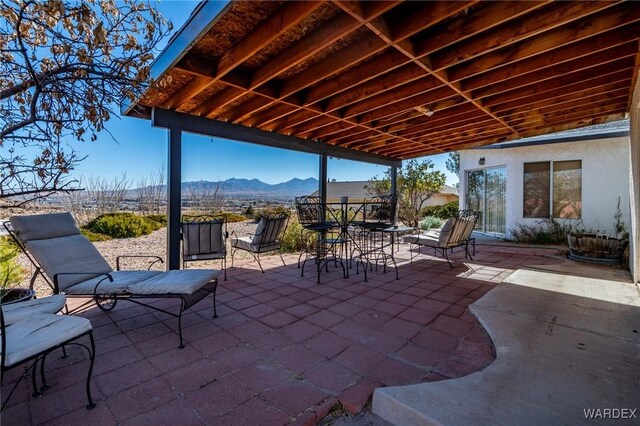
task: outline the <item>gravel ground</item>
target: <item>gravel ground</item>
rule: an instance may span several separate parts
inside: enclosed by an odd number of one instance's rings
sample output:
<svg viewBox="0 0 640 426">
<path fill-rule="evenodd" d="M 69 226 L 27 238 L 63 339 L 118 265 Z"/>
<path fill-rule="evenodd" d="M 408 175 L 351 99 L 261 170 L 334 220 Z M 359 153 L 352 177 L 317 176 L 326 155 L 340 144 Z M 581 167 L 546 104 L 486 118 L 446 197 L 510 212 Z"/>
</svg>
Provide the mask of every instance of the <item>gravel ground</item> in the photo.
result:
<svg viewBox="0 0 640 426">
<path fill-rule="evenodd" d="M 115 239 L 94 243 L 96 247 L 109 263 L 115 268 L 117 255 L 154 255 L 166 258 L 166 227 L 148 235 L 137 238 Z M 228 223 L 228 233 L 234 231 L 239 236 L 245 236 L 254 232 L 257 225 L 252 221 Z M 28 287 L 30 279 L 35 269 L 23 253 L 16 258 L 18 262 L 27 272 L 21 286 Z M 122 269 L 146 269 L 148 265 L 144 260 L 132 259 L 122 263 Z M 51 290 L 45 281 L 39 277 L 34 287 L 37 294 L 42 296 L 51 294 Z M 193 267 L 204 268 L 209 267 L 220 268 L 220 261 L 192 262 Z M 238 251 L 235 256 L 236 260 L 241 261 L 252 258 L 247 252 Z M 227 258 L 228 266 L 230 266 L 230 248 L 228 245 Z M 158 269 L 162 269 L 164 265 L 158 265 Z"/>
</svg>

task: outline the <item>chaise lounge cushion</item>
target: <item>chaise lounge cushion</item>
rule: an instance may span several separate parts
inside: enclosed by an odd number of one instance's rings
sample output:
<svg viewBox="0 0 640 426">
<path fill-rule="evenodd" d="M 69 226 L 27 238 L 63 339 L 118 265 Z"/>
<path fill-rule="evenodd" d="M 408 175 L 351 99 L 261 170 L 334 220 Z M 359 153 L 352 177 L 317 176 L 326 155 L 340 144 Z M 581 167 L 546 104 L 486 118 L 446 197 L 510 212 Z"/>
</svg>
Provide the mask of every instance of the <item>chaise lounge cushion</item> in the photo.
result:
<svg viewBox="0 0 640 426">
<path fill-rule="evenodd" d="M 66 288 L 65 293 L 71 295 L 93 295 L 94 291 L 98 294 L 122 294 L 128 292 L 129 286 L 151 278 L 162 273 L 161 271 L 135 270 L 129 270 L 125 271 L 114 271 L 109 273 L 113 279 L 113 283 L 104 275 L 98 276 Z M 99 283 L 96 291 L 96 285 Z"/>
<path fill-rule="evenodd" d="M 55 347 L 92 329 L 90 321 L 85 318 L 74 316 L 46 314 L 38 314 L 5 326 L 6 341 L 5 366 L 12 366 L 50 348 Z"/>
<path fill-rule="evenodd" d="M 66 302 L 66 296 L 59 294 L 50 296 L 21 302 L 2 305 L 2 307 L 5 323 L 7 325 L 15 323 L 23 319 L 28 318 L 34 315 L 43 314 L 54 314 L 62 310 Z"/>
<path fill-rule="evenodd" d="M 403 237 L 403 241 L 406 243 L 416 244 L 425 246 L 434 247 L 440 247 L 438 237 L 427 235 L 415 234 L 417 235 L 408 235 Z"/>
<path fill-rule="evenodd" d="M 10 218 L 11 226 L 21 240 L 25 241 L 49 239 L 54 238 L 71 235 L 79 235 L 80 231 L 70 213 L 53 213 L 45 215 L 34 215 L 14 216 Z"/>
<path fill-rule="evenodd" d="M 157 274 L 143 281 L 133 284 L 128 285 L 127 289 L 129 293 L 140 295 L 150 295 L 155 294 L 159 295 L 168 294 L 192 294 L 199 290 L 213 279 L 219 274 L 219 270 L 205 269 L 188 269 L 186 270 L 173 270 Z"/>
<path fill-rule="evenodd" d="M 25 241 L 26 247 L 39 262 L 46 274 L 53 280 L 58 273 L 58 291 L 65 291 L 68 287 L 94 277 L 98 274 L 112 272 L 112 268 L 100 254 L 92 243 L 81 234 L 72 235 L 47 239 Z"/>
</svg>

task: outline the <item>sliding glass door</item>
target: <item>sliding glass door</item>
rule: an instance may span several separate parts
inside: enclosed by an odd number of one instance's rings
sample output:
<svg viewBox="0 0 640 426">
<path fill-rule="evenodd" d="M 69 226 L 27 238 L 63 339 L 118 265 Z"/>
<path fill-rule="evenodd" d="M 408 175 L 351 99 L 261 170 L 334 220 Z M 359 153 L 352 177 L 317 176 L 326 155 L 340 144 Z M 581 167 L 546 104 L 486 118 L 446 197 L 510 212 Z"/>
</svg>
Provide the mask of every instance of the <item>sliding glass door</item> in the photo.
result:
<svg viewBox="0 0 640 426">
<path fill-rule="evenodd" d="M 496 167 L 479 170 L 467 171 L 467 177 L 466 200 L 466 209 L 479 210 L 481 213 L 476 229 L 486 232 L 500 234 L 506 234 L 506 167 Z"/>
</svg>

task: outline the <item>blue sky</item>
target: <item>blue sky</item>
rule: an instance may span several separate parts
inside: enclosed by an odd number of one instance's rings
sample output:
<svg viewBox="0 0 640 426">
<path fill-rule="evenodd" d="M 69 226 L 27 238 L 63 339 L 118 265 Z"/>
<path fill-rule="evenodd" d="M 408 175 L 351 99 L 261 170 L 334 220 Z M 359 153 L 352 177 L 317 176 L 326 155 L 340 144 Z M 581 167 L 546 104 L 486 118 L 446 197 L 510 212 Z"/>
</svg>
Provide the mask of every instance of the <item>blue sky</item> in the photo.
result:
<svg viewBox="0 0 640 426">
<path fill-rule="evenodd" d="M 230 178 L 256 178 L 268 183 L 278 183 L 295 178 L 318 177 L 318 156 L 222 139 L 185 134 L 183 138 L 183 162 L 182 181 L 207 180 L 222 180 Z M 167 133 L 165 129 L 152 128 L 149 121 L 127 117 L 114 117 L 105 127 L 114 137 L 103 131 L 95 142 L 70 142 L 71 146 L 82 156 L 88 156 L 73 173 L 73 176 L 101 176 L 109 179 L 126 173 L 127 177 L 135 182 L 166 166 L 167 160 Z M 345 180 L 367 180 L 376 175 L 381 176 L 385 171 L 386 167 L 344 160 L 330 159 L 328 173 L 330 179 Z M 174 31 L 182 26 L 197 3 L 189 0 L 157 1 L 157 7 L 165 17 L 173 22 Z M 447 154 L 429 157 L 438 169 L 446 173 L 448 185 L 457 182 L 457 177 L 447 172 L 445 165 Z"/>
</svg>

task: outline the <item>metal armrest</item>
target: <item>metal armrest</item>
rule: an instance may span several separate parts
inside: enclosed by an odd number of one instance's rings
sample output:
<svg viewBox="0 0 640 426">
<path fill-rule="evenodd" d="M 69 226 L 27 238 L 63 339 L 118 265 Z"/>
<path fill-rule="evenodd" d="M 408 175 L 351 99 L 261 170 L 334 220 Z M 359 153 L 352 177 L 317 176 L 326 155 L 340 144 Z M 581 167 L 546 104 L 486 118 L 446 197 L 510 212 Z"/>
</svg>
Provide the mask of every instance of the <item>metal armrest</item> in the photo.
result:
<svg viewBox="0 0 640 426">
<path fill-rule="evenodd" d="M 153 265 L 159 262 L 164 264 L 164 261 L 162 257 L 153 255 L 121 255 L 116 258 L 116 270 L 120 272 L 120 259 L 123 258 L 151 258 L 155 259 L 154 261 L 149 264 L 148 270 L 150 270 Z"/>
<path fill-rule="evenodd" d="M 106 276 L 96 284 L 93 294 L 95 296 L 98 286 L 107 278 L 109 282 L 113 282 L 113 276 L 109 273 L 103 273 L 81 272 L 77 272 L 75 273 L 58 273 L 53 276 L 54 285 L 57 293 L 58 288 L 59 290 L 58 281 L 58 277 L 65 275 L 89 275 L 102 276 Z"/>
</svg>

